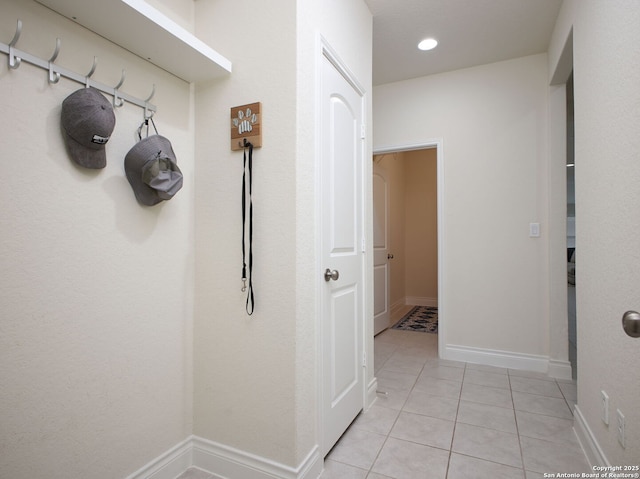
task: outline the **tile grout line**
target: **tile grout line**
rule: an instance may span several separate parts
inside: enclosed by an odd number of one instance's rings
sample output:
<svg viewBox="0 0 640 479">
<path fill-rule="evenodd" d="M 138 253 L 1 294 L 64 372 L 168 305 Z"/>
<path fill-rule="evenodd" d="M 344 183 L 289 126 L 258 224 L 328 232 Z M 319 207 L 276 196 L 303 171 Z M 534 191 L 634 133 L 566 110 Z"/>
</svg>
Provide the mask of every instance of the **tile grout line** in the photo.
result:
<svg viewBox="0 0 640 479">
<path fill-rule="evenodd" d="M 527 478 L 526 477 L 526 468 L 524 462 L 524 455 L 522 445 L 521 438 L 519 430 L 518 421 L 516 412 L 515 403 L 513 396 L 513 390 L 511 384 L 511 376 L 507 368 L 507 376 L 509 383 L 509 389 L 511 397 L 513 408 L 514 420 L 516 429 L 516 433 L 518 440 L 518 444 L 520 452 L 520 455 L 522 466 L 523 477 Z"/>
<path fill-rule="evenodd" d="M 572 416 L 572 419 L 574 416 L 574 411 L 569 402 L 564 392 L 555 378 L 554 381 L 554 382 L 560 391 L 565 402 Z"/>
<path fill-rule="evenodd" d="M 401 438 L 391 435 L 394 428 L 398 426 L 401 414 L 416 414 L 431 417 L 439 417 L 418 412 L 411 413 L 405 409 L 412 395 L 418 391 L 414 387 L 420 382 L 420 378 L 425 375 L 424 379 L 443 380 L 447 382 L 458 380 L 450 378 L 449 370 L 453 367 L 451 364 L 440 364 L 441 360 L 437 355 L 437 345 L 436 347 L 436 357 L 429 356 L 425 357 L 421 355 L 415 355 L 415 359 L 420 358 L 422 361 L 414 361 L 414 355 L 409 353 L 408 357 L 412 362 L 411 374 L 414 375 L 413 382 L 409 385 L 406 384 L 402 391 L 407 393 L 404 398 L 400 397 L 395 403 L 396 416 L 391 423 L 386 433 L 379 433 L 383 438 L 382 442 L 371 461 L 371 465 L 367 468 L 355 466 L 349 462 L 336 461 L 345 465 L 357 468 L 362 472 L 357 473 L 365 475 L 362 477 L 368 478 L 381 473 L 372 470 L 379 461 L 380 463 L 379 467 L 383 467 L 387 461 L 381 461 L 383 457 L 382 452 L 389 443 L 389 439 L 399 440 Z M 476 456 L 472 454 L 458 453 L 462 456 L 502 466 L 512 467 L 515 470 L 520 469 L 525 479 L 527 472 L 524 457 L 523 447 L 524 447 L 522 439 L 533 438 L 540 441 L 556 444 L 556 442 L 545 437 L 538 437 L 535 435 L 526 434 L 526 423 L 528 415 L 551 418 L 561 420 L 568 420 L 563 416 L 553 415 L 555 408 L 536 411 L 520 411 L 525 415 L 522 423 L 518 420 L 517 411 L 515 407 L 515 394 L 523 394 L 533 397 L 542 397 L 552 399 L 557 401 L 556 396 L 548 390 L 535 388 L 529 391 L 527 389 L 520 391 L 522 385 L 527 385 L 519 379 L 540 379 L 536 377 L 529 378 L 521 375 L 516 372 L 513 374 L 506 368 L 505 374 L 507 379 L 511 407 L 515 425 L 515 433 L 517 436 L 519 449 L 521 456 L 520 467 L 495 460 Z M 451 464 L 452 466 L 453 444 L 455 443 L 456 433 L 460 433 L 458 426 L 462 397 L 461 397 L 464 384 L 483 386 L 492 389 L 503 389 L 494 385 L 484 385 L 481 383 L 469 382 L 476 379 L 475 374 L 470 376 L 472 372 L 478 371 L 482 372 L 483 370 L 474 368 L 472 364 L 465 362 L 460 362 L 460 368 L 463 370 L 460 381 L 460 388 L 457 395 L 458 402 L 454 416 L 451 438 L 447 448 L 446 442 L 441 447 L 435 446 L 431 446 L 418 440 L 403 439 L 412 443 L 432 448 L 439 449 L 444 453 L 448 452 L 445 464 L 444 476 L 442 479 L 448 478 L 452 473 Z M 406 336 L 395 336 L 389 336 L 393 339 L 388 344 L 390 352 L 383 356 L 384 360 L 380 370 L 390 363 L 394 356 L 402 353 L 403 349 L 408 347 L 415 348 L 421 348 L 424 342 L 406 342 L 400 339 Z M 549 382 L 553 382 L 559 390 L 564 404 L 570 411 L 569 421 L 573 415 L 570 403 L 577 402 L 573 399 L 569 400 L 569 397 L 574 398 L 574 389 L 566 387 L 566 392 L 561 386 L 561 382 L 554 378 L 550 378 Z M 421 387 L 420 392 L 429 395 L 433 394 L 433 385 L 429 386 L 429 381 L 424 381 L 420 383 L 428 388 Z M 445 366 L 446 371 L 439 373 L 433 372 L 429 368 L 432 363 L 436 366 Z M 533 450 L 528 449 L 528 458 L 532 460 L 537 460 L 534 453 L 532 457 Z M 485 404 L 494 406 L 502 409 L 504 406 L 482 402 L 477 404 Z M 494 430 L 492 426 L 488 425 L 476 426 L 486 429 Z M 513 380 L 517 380 L 515 390 L 513 387 Z M 520 432 L 520 425 L 524 428 L 523 433 Z M 394 372 L 401 373 L 403 369 L 399 369 Z M 388 477 L 391 479 L 398 475 L 394 473 L 394 475 Z M 475 402 L 472 398 L 467 398 L 468 401 Z M 484 371 L 486 373 L 494 373 L 494 371 Z M 437 395 L 441 398 L 445 398 L 447 396 Z M 560 407 L 560 401 L 555 406 Z M 423 404 L 424 400 L 418 403 Z M 382 476 L 387 477 L 383 472 Z M 411 332 L 408 336 L 412 336 Z M 428 346 L 432 348 L 434 345 Z"/>
<path fill-rule="evenodd" d="M 445 473 L 445 479 L 448 477 L 450 469 L 453 445 L 458 420 L 458 416 L 461 402 L 461 398 L 462 390 L 467 369 L 467 364 L 465 361 L 465 365 L 463 369 L 463 373 L 462 380 L 458 397 L 458 403 L 454 420 L 454 424 L 452 434 L 446 470 Z"/>
<path fill-rule="evenodd" d="M 388 440 L 391 431 L 397 420 L 397 416 L 396 419 L 391 427 L 377 453 L 373 459 L 372 463 L 366 471 L 365 479 L 369 477 L 375 464 L 379 457 L 384 447 Z M 385 361 L 384 364 L 386 364 L 393 355 L 399 348 L 398 344 L 394 344 L 394 348 L 393 351 Z M 380 371 L 384 366 L 382 364 Z"/>
<path fill-rule="evenodd" d="M 372 472 L 374 473 L 373 468 L 389 438 L 391 437 L 391 433 L 404 409 L 407 403 L 409 398 L 414 391 L 416 385 L 424 370 L 426 365 L 432 358 L 426 358 L 412 385 L 407 396 L 404 401 L 393 424 L 390 428 L 380 448 L 367 472 L 367 479 Z M 453 422 L 454 424 L 454 430 L 452 434 L 451 442 L 448 450 L 449 454 L 447 462 L 447 466 L 445 472 L 445 479 L 448 474 L 448 471 L 453 441 L 453 435 L 455 432 L 455 427 L 458 411 L 460 404 L 460 399 L 462 387 L 462 382 L 458 398 L 458 405 L 456 409 L 456 416 Z M 464 368 L 466 371 L 466 362 Z M 439 361 L 439 357 L 435 358 Z M 415 444 L 421 444 L 420 442 Z M 464 379 L 464 372 L 463 377 Z"/>
<path fill-rule="evenodd" d="M 394 426 L 395 426 L 407 402 L 409 397 L 413 391 L 416 383 L 421 374 L 424 369 L 424 365 L 425 365 L 427 361 L 426 359 L 409 391 L 409 393 L 405 399 L 400 410 L 399 409 L 398 414 L 386 435 L 386 436 L 371 465 L 367 471 L 367 478 L 374 471 L 372 470 L 389 438 Z M 397 344 L 394 352 L 398 349 Z"/>
<path fill-rule="evenodd" d="M 539 391 L 531 392 L 519 391 L 513 389 L 513 379 L 529 379 L 519 374 L 512 374 L 507 368 L 506 373 L 508 384 L 509 395 L 512 402 L 512 407 L 511 407 L 515 425 L 515 432 L 518 437 L 518 444 L 521 457 L 521 468 L 520 468 L 525 478 L 527 473 L 524 458 L 522 439 L 530 436 L 524 436 L 519 432 L 520 424 L 517 417 L 517 412 L 515 405 L 514 394 L 517 392 L 539 397 L 543 397 L 552 399 L 557 396 Z M 459 416 L 459 411 L 461 407 L 461 398 L 462 388 L 468 378 L 467 373 L 476 369 L 469 368 L 469 364 L 464 361 L 461 388 L 457 396 L 458 400 L 454 420 L 453 430 L 449 447 L 448 459 L 446 465 L 445 478 L 449 476 L 452 456 L 453 452 L 453 445 L 457 428 Z M 404 400 L 396 419 L 385 439 L 385 445 L 391 435 L 391 431 L 396 424 L 400 414 L 404 413 L 409 397 L 414 391 L 419 378 L 424 374 L 427 365 L 433 358 L 427 358 L 424 362 L 410 390 L 408 395 Z M 560 382 L 554 378 L 550 378 L 560 392 L 564 404 L 570 410 L 571 418 L 573 414 L 570 403 L 576 402 L 574 399 L 568 400 L 569 396 L 573 397 L 573 392 L 568 388 L 566 392 L 560 386 Z M 555 415 L 551 412 L 547 411 L 522 411 L 532 415 L 563 420 L 572 419 L 561 416 Z M 506 464 L 487 459 L 479 458 L 475 457 L 477 456 L 462 454 L 475 459 L 479 459 L 501 465 Z M 547 442 L 553 442 L 543 437 L 538 439 Z M 434 374 L 433 379 L 439 379 L 437 374 Z M 494 386 L 484 386 L 496 389 L 501 389 Z M 489 429 L 493 429 L 491 427 L 483 426 Z M 371 467 L 369 473 L 373 472 Z M 451 381 L 451 378 L 444 378 Z M 474 402 L 472 398 L 468 400 Z M 440 358 L 435 357 L 436 361 Z M 493 371 L 484 371 L 488 373 Z M 479 404 L 485 404 L 483 401 Z M 417 444 L 423 444 L 418 441 Z M 516 470 L 519 467 L 515 466 Z M 539 379 L 534 377 L 533 379 Z"/>
</svg>

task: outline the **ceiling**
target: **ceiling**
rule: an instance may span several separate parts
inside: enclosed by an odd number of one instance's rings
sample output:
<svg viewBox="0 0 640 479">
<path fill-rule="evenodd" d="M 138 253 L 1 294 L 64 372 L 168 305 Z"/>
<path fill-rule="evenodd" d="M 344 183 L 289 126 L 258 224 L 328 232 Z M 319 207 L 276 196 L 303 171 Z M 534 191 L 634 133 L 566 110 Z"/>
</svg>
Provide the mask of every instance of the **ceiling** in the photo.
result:
<svg viewBox="0 0 640 479">
<path fill-rule="evenodd" d="M 373 84 L 377 85 L 455 70 L 539 53 L 546 52 L 562 0 L 365 0 L 373 15 Z M 421 51 L 417 49 L 418 41 L 431 36 L 440 43 L 433 51 Z"/>
</svg>

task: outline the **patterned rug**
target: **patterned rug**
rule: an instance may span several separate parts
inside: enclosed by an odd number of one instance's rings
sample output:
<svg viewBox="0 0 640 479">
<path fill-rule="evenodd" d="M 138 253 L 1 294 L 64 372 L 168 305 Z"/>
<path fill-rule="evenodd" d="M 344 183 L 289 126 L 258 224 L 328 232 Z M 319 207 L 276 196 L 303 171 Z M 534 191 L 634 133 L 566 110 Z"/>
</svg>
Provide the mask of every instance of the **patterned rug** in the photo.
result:
<svg viewBox="0 0 640 479">
<path fill-rule="evenodd" d="M 438 307 L 422 306 L 416 306 L 392 327 L 394 329 L 432 333 L 438 333 Z"/>
</svg>

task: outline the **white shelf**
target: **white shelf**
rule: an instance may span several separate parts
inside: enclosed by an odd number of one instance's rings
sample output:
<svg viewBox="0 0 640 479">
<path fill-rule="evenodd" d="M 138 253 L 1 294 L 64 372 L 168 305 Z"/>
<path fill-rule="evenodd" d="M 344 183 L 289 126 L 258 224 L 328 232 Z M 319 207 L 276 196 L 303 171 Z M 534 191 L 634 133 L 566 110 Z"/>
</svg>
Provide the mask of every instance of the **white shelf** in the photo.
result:
<svg viewBox="0 0 640 479">
<path fill-rule="evenodd" d="M 163 69 L 189 82 L 195 82 L 217 78 L 228 75 L 232 68 L 231 62 L 172 20 L 142 0 L 35 0 L 51 9 Z"/>
</svg>

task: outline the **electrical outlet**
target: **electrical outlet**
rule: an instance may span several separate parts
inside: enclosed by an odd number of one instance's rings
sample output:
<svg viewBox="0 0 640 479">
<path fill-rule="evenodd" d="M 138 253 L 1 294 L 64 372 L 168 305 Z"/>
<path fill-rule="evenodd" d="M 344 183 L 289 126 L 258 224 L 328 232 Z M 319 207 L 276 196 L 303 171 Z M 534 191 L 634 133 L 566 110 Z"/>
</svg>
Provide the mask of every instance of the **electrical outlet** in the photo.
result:
<svg viewBox="0 0 640 479">
<path fill-rule="evenodd" d="M 601 415 L 603 422 L 607 425 L 609 425 L 609 397 L 606 392 L 603 390 L 601 392 Z"/>
<path fill-rule="evenodd" d="M 617 420 L 617 437 L 619 442 L 623 448 L 626 448 L 625 439 L 625 418 L 622 412 L 618 409 L 616 410 Z"/>
</svg>

